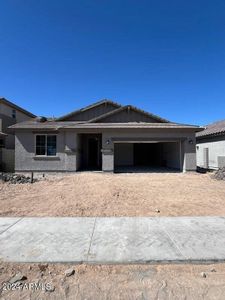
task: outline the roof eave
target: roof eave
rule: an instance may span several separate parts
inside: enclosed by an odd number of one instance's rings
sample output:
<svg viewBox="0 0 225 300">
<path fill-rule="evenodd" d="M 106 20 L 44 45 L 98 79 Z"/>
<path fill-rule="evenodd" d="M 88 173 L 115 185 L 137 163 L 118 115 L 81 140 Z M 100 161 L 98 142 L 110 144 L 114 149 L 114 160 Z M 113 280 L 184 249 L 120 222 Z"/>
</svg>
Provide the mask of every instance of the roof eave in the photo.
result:
<svg viewBox="0 0 225 300">
<path fill-rule="evenodd" d="M 19 111 L 23 113 L 32 118 L 34 118 L 37 116 L 19 106 L 8 100 L 3 97 L 0 98 L 0 104 L 2 101 L 2 103 L 11 107 L 18 110 Z"/>
<path fill-rule="evenodd" d="M 225 129 L 224 131 L 212 133 L 208 134 L 196 135 L 196 139 L 212 138 L 214 137 L 221 136 L 225 136 Z"/>
<path fill-rule="evenodd" d="M 2 132 L 0 132 L 0 137 L 6 137 L 8 135 Z"/>
</svg>

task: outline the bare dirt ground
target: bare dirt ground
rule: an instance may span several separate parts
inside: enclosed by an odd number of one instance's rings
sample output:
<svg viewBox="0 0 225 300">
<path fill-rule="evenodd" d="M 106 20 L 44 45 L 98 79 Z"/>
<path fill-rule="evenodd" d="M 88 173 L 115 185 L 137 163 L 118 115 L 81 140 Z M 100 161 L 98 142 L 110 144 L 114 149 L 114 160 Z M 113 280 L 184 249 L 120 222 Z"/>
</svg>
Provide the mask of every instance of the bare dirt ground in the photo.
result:
<svg viewBox="0 0 225 300">
<path fill-rule="evenodd" d="M 46 269 L 41 268 L 36 264 L 20 264 L 0 263 L 0 298 L 13 300 L 24 299 L 56 299 L 60 300 L 65 299 L 77 300 L 90 299 L 98 300 L 105 299 L 138 299 L 142 300 L 153 299 L 162 300 L 175 299 L 179 300 L 186 299 L 203 299 L 207 300 L 219 299 L 223 300 L 225 293 L 225 264 L 209 265 L 141 265 L 117 266 L 65 265 L 61 264 L 55 265 L 47 265 Z M 18 271 L 28 278 L 22 282 L 21 289 L 10 290 L 10 285 L 5 285 Z M 64 276 L 65 270 L 71 267 L 75 268 L 75 274 L 69 277 Z M 31 288 L 32 283 L 39 283 L 41 287 L 40 289 Z M 48 283 L 52 291 L 45 291 L 45 284 Z"/>
<path fill-rule="evenodd" d="M 91 173 L 78 173 L 73 175 L 61 176 L 47 176 L 46 180 L 37 182 L 33 184 L 16 185 L 5 183 L 0 183 L 0 216 L 157 216 L 184 216 L 225 215 L 225 182 L 212 179 L 209 175 L 193 173 L 187 174 L 172 173 L 154 174 L 113 174 Z M 157 299 L 161 300 L 166 299 L 204 299 L 209 300 L 225 298 L 225 263 L 210 265 L 108 265 L 86 265 L 50 264 L 46 266 L 35 264 L 21 264 L 0 262 L 0 298 L 13 300 L 24 299 L 55 299 L 59 300 L 66 299 L 92 299 L 96 300 L 107 299 Z M 21 282 L 20 289 L 11 290 L 12 286 L 6 284 L 18 271 L 28 278 Z M 69 277 L 64 276 L 64 271 L 71 267 L 75 269 L 75 274 Z M 161 213 L 155 212 L 157 208 Z M 47 290 L 50 285 L 51 291 Z"/>
<path fill-rule="evenodd" d="M 0 216 L 157 216 L 220 216 L 225 215 L 225 181 L 217 181 L 213 179 L 207 174 L 189 173 L 185 174 L 180 173 L 130 174 L 107 174 L 99 173 L 86 172 L 69 175 L 61 176 L 48 176 L 44 181 L 40 181 L 33 184 L 18 184 L 0 183 Z M 160 212 L 156 212 L 157 208 Z"/>
</svg>

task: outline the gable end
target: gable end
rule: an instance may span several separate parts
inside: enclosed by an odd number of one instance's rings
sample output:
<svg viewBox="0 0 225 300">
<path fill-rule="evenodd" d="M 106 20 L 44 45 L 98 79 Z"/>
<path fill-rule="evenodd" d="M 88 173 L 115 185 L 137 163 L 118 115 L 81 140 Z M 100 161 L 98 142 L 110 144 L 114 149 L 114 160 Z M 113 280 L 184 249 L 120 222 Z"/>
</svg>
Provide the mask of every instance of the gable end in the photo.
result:
<svg viewBox="0 0 225 300">
<path fill-rule="evenodd" d="M 79 110 L 74 111 L 57 119 L 57 121 L 88 121 L 92 119 L 113 111 L 121 107 L 120 105 L 114 102 L 107 100 L 103 100 L 83 108 Z"/>
<path fill-rule="evenodd" d="M 124 123 L 135 122 L 156 123 L 169 123 L 169 121 L 159 117 L 153 114 L 146 112 L 135 107 L 130 105 L 129 105 L 122 107 L 115 110 L 111 112 L 109 112 L 101 116 L 94 118 L 89 121 L 90 122 L 95 123 L 93 122 L 108 123 Z"/>
</svg>

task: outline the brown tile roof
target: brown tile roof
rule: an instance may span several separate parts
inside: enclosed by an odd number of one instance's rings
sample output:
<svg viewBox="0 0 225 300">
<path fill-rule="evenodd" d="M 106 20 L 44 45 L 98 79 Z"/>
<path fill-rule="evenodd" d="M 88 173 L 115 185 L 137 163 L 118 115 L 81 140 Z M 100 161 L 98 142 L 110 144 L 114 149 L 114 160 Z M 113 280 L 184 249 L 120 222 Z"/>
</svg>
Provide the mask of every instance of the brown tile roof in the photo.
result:
<svg viewBox="0 0 225 300">
<path fill-rule="evenodd" d="M 73 128 L 119 128 L 117 129 L 124 128 L 142 128 L 140 129 L 149 128 L 155 129 L 158 128 L 169 128 L 196 129 L 198 130 L 200 128 L 197 126 L 187 125 L 183 124 L 169 123 L 151 123 L 135 122 L 129 123 L 91 123 L 75 124 L 77 125 Z M 64 127 L 64 128 L 68 128 L 66 124 Z"/>
<path fill-rule="evenodd" d="M 129 128 L 134 129 L 132 128 L 148 129 L 146 128 L 153 129 L 167 129 L 165 128 L 172 129 L 191 129 L 197 131 L 199 131 L 203 129 L 195 125 L 191 125 L 172 123 L 145 123 L 141 122 L 123 123 L 90 123 L 86 122 L 64 121 L 48 121 L 44 122 L 32 121 L 25 121 L 27 122 L 18 123 L 9 127 L 9 128 L 14 129 L 25 129 L 48 130 L 71 129 L 93 129 L 91 128 L 99 129 L 97 128 L 106 129 L 114 128 L 116 129 L 125 128 Z"/>
<path fill-rule="evenodd" d="M 1 98 L 0 96 L 0 104 L 2 103 L 7 105 L 19 111 L 20 111 L 28 116 L 32 118 L 34 118 L 37 116 L 19 106 L 8 100 L 4 98 Z"/>
<path fill-rule="evenodd" d="M 206 126 L 205 125 L 205 130 L 202 131 L 196 134 L 197 139 L 198 138 L 201 138 L 209 136 L 224 135 L 225 135 L 225 120 L 221 120 L 223 121 L 220 121 L 210 124 Z"/>
</svg>

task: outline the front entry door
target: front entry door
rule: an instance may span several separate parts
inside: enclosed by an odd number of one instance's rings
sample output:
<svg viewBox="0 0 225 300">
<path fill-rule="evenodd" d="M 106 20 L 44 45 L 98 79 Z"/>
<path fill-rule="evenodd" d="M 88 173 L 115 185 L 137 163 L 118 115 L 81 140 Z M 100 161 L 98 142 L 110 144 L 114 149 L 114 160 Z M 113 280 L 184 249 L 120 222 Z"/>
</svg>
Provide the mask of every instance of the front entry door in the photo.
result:
<svg viewBox="0 0 225 300">
<path fill-rule="evenodd" d="M 95 169 L 95 168 L 99 168 L 99 139 L 96 137 L 92 137 L 88 139 L 88 167 Z"/>
</svg>

